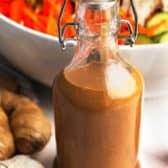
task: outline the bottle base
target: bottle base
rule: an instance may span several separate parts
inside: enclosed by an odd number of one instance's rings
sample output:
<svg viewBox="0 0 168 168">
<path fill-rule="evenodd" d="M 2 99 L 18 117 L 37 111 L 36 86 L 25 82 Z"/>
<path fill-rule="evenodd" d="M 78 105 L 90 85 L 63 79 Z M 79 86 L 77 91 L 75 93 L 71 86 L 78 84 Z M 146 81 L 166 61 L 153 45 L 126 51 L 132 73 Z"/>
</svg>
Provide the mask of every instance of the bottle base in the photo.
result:
<svg viewBox="0 0 168 168">
<path fill-rule="evenodd" d="M 57 156 L 54 161 L 53 168 L 58 168 L 57 163 Z M 135 168 L 141 168 L 141 166 L 140 161 L 138 161 Z"/>
</svg>

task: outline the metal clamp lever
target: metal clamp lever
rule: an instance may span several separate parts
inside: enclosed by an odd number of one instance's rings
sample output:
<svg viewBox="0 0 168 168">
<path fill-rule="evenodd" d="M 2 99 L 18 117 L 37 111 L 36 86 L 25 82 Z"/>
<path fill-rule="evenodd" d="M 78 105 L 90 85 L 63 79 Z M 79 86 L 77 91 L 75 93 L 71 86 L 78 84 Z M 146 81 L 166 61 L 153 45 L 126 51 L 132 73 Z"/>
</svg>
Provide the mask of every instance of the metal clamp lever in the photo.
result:
<svg viewBox="0 0 168 168">
<path fill-rule="evenodd" d="M 120 20 L 120 24 L 125 24 L 129 27 L 128 28 L 130 35 L 128 36 L 119 36 L 119 38 L 127 38 L 126 42 L 125 40 L 124 43 L 124 44 L 128 45 L 133 46 L 133 45 L 135 42 L 137 38 L 138 34 L 138 18 L 134 3 L 133 4 L 133 0 L 130 0 L 131 5 L 134 16 L 134 26 L 135 24 L 134 32 L 132 26 L 128 20 L 122 19 Z"/>
<path fill-rule="evenodd" d="M 128 20 L 122 19 L 120 20 L 120 24 L 126 24 L 128 27 L 128 31 L 129 29 L 130 35 L 128 36 L 119 36 L 122 38 L 127 38 L 127 39 L 124 43 L 124 44 L 132 46 L 135 42 L 137 38 L 138 32 L 138 18 L 136 10 L 134 5 L 133 0 L 130 0 L 131 5 L 134 16 L 134 21 L 135 27 L 133 32 L 133 29 L 129 21 Z M 62 48 L 65 49 L 65 47 L 66 47 L 68 43 L 65 43 L 64 34 L 65 31 L 68 26 L 73 26 L 77 34 L 79 33 L 79 23 L 76 22 L 68 23 L 65 24 L 61 30 L 61 21 L 64 9 L 65 9 L 66 4 L 67 0 L 64 0 L 62 6 L 61 11 L 60 9 L 60 13 L 58 17 L 58 33 L 59 41 L 60 43 Z M 75 38 L 71 38 L 67 40 L 70 42 L 71 40 L 71 42 L 75 41 Z"/>
<path fill-rule="evenodd" d="M 59 14 L 58 19 L 58 25 L 57 23 L 58 29 L 58 35 L 59 41 L 61 45 L 62 48 L 65 49 L 66 45 L 64 37 L 64 35 L 66 28 L 70 26 L 74 27 L 74 28 L 77 34 L 79 29 L 79 24 L 77 22 L 67 23 L 64 25 L 62 29 L 61 28 L 61 21 L 63 14 L 66 4 L 67 0 L 64 0 L 62 6 L 62 7 Z M 74 41 L 75 39 L 76 38 L 73 38 L 69 39 L 69 41 Z"/>
</svg>

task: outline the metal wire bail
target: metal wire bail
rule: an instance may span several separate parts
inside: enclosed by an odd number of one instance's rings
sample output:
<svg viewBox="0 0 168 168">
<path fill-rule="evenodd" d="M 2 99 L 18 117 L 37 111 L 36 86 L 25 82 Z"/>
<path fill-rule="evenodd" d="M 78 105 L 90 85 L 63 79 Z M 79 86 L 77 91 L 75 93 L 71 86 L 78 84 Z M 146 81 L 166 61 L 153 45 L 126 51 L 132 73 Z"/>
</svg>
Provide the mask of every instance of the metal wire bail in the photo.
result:
<svg viewBox="0 0 168 168">
<path fill-rule="evenodd" d="M 137 38 L 138 32 L 138 18 L 137 14 L 133 0 L 130 0 L 130 2 L 134 17 L 134 31 L 129 21 L 125 19 L 120 19 L 120 24 L 126 24 L 128 27 L 129 32 L 130 32 L 129 36 L 120 36 L 120 38 L 127 38 L 126 42 L 125 40 L 124 43 L 124 44 L 132 46 L 135 42 Z M 66 23 L 63 27 L 62 29 L 61 26 L 61 21 L 62 17 L 66 4 L 67 0 L 64 0 L 58 17 L 58 35 L 59 41 L 61 45 L 62 48 L 65 49 L 68 43 L 66 43 L 66 39 L 64 39 L 64 33 L 67 27 L 72 26 L 73 26 L 77 34 L 78 34 L 79 28 L 79 23 L 77 22 Z M 70 45 L 71 42 L 72 43 L 75 39 L 76 38 L 72 38 L 68 40 Z M 94 0 L 93 1 L 94 3 Z"/>
<path fill-rule="evenodd" d="M 63 27 L 62 29 L 61 26 L 61 21 L 63 14 L 66 4 L 67 0 L 64 0 L 62 6 L 62 7 L 59 14 L 58 19 L 58 24 L 57 22 L 58 30 L 58 35 L 59 41 L 61 45 L 62 48 L 65 49 L 66 45 L 64 37 L 64 34 L 67 27 L 72 26 L 74 27 L 76 32 L 78 32 L 78 23 L 76 22 L 66 23 Z M 75 40 L 74 38 L 70 38 L 72 39 L 68 39 L 71 41 Z"/>
<path fill-rule="evenodd" d="M 128 28 L 130 35 L 128 36 L 120 36 L 120 38 L 127 38 L 127 40 L 123 42 L 125 43 L 123 44 L 130 45 L 132 47 L 136 40 L 138 35 L 138 17 L 135 6 L 133 0 L 130 0 L 131 7 L 133 12 L 134 18 L 134 31 L 132 27 L 132 26 L 129 21 L 125 19 L 121 19 L 120 22 L 120 24 L 125 24 L 129 27 Z"/>
</svg>

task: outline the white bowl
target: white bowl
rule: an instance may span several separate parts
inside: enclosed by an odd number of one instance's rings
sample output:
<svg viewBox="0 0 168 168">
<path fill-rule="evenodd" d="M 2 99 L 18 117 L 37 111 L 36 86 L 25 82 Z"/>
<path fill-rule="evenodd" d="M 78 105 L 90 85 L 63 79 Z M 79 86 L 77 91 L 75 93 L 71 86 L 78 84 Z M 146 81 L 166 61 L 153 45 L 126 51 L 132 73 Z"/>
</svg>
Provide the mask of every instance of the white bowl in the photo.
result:
<svg viewBox="0 0 168 168">
<path fill-rule="evenodd" d="M 38 80 L 47 85 L 51 85 L 56 73 L 60 71 L 63 67 L 69 63 L 73 55 L 75 47 L 65 49 L 67 50 L 62 50 L 58 41 L 58 38 L 54 37 L 29 29 L 18 24 L 14 22 L 2 15 L 0 15 L 0 52 L 15 66 L 21 70 L 26 74 L 37 80 Z M 153 97 L 157 96 L 168 95 L 168 43 L 163 44 L 158 44 L 135 46 L 132 49 L 128 46 L 121 46 L 121 49 L 128 58 L 133 63 L 139 68 L 143 75 L 145 80 L 145 97 Z"/>
</svg>

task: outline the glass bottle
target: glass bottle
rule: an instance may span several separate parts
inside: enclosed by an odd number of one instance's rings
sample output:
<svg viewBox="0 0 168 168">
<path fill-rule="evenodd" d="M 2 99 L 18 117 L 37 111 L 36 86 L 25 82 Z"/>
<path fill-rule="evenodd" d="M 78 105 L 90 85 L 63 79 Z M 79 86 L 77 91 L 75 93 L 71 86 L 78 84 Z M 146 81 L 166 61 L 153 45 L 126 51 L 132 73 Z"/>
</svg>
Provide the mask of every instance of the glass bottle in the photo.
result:
<svg viewBox="0 0 168 168">
<path fill-rule="evenodd" d="M 98 0 L 93 2 L 86 0 L 82 0 L 78 3 L 77 12 L 78 30 L 79 34 L 78 38 L 78 42 L 75 54 L 70 64 L 61 72 L 56 77 L 53 86 L 53 98 L 55 114 L 57 151 L 57 164 L 58 168 L 139 168 L 138 160 L 139 138 L 141 112 L 143 93 L 143 80 L 139 71 L 132 65 L 120 54 L 117 41 L 119 29 L 119 14 L 118 16 L 119 3 L 117 0 L 105 1 Z"/>
</svg>

